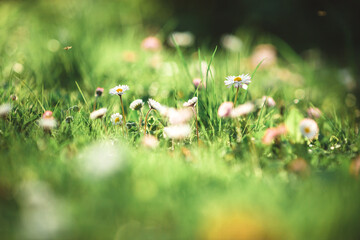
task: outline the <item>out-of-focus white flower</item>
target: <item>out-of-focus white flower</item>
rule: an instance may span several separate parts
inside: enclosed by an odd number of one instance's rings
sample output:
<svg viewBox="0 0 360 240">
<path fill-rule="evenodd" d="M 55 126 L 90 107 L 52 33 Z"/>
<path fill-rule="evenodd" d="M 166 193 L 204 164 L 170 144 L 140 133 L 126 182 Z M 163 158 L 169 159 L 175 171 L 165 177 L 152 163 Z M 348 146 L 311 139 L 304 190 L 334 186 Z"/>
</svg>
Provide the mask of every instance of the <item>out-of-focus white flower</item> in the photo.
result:
<svg viewBox="0 0 360 240">
<path fill-rule="evenodd" d="M 223 118 L 225 117 L 229 117 L 234 106 L 233 102 L 226 102 L 222 103 L 219 107 L 218 112 L 218 116 Z"/>
<path fill-rule="evenodd" d="M 16 195 L 16 197 L 21 207 L 19 236 L 23 239 L 52 239 L 58 237 L 60 232 L 65 229 L 67 224 L 66 219 L 66 214 L 61 203 L 54 195 L 50 188 L 46 183 L 38 181 L 27 181 L 20 185 Z"/>
<path fill-rule="evenodd" d="M 45 130 L 49 131 L 57 127 L 57 122 L 53 116 L 53 112 L 48 110 L 47 112 L 46 110 L 42 116 L 42 118 L 38 120 L 38 122 L 39 126 Z"/>
<path fill-rule="evenodd" d="M 356 80 L 355 80 L 353 75 L 350 70 L 345 68 L 346 69 L 343 69 L 339 70 L 338 77 L 339 78 L 341 83 L 346 87 L 348 91 L 354 90 L 356 87 Z"/>
<path fill-rule="evenodd" d="M 321 115 L 321 110 L 317 108 L 313 107 L 311 107 L 307 109 L 307 113 L 309 118 L 319 118 Z"/>
<path fill-rule="evenodd" d="M 51 130 L 57 127 L 57 121 L 53 118 L 42 118 L 38 120 L 38 122 L 39 126 L 45 130 Z"/>
<path fill-rule="evenodd" d="M 190 99 L 182 105 L 185 107 L 192 107 L 196 105 L 198 100 L 198 98 L 196 97 L 194 97 Z"/>
<path fill-rule="evenodd" d="M 232 118 L 236 118 L 241 116 L 246 115 L 254 111 L 255 109 L 255 105 L 253 103 L 249 102 L 248 102 L 246 103 L 245 103 L 236 107 L 237 108 L 232 109 L 230 115 Z"/>
<path fill-rule="evenodd" d="M 176 43 L 178 46 L 183 47 L 188 47 L 193 45 L 194 43 L 195 38 L 193 34 L 192 33 L 187 31 L 188 32 L 175 32 L 170 35 L 168 39 L 168 44 L 173 47 L 175 47 L 175 44 Z M 175 43 L 173 42 L 173 38 L 175 41 Z"/>
<path fill-rule="evenodd" d="M 172 108 L 168 108 L 165 114 L 168 118 L 171 125 L 175 125 L 187 123 L 192 117 L 193 116 L 193 112 L 191 109 L 187 108 L 177 110 L 177 109 Z"/>
<path fill-rule="evenodd" d="M 87 176 L 91 178 L 102 178 L 110 175 L 121 169 L 124 165 L 126 160 L 126 153 L 124 149 L 119 146 L 115 146 L 112 141 L 107 140 L 107 141 L 96 142 L 91 144 L 83 149 L 79 155 L 79 162 L 80 168 L 85 174 Z"/>
<path fill-rule="evenodd" d="M 259 45 L 255 48 L 253 53 L 251 57 L 251 64 L 253 68 L 257 66 L 261 61 L 263 61 L 260 66 L 261 67 L 267 67 L 272 65 L 276 63 L 277 57 L 276 49 L 273 45 L 269 44 L 262 44 L 260 45 Z"/>
<path fill-rule="evenodd" d="M 138 99 L 134 100 L 130 105 L 130 108 L 133 110 L 139 110 L 143 107 L 144 103 L 142 100 L 143 99 Z"/>
<path fill-rule="evenodd" d="M 157 138 L 151 135 L 146 135 L 142 140 L 142 145 L 148 148 L 154 149 L 155 148 L 159 145 L 159 142 Z"/>
<path fill-rule="evenodd" d="M 187 124 L 183 124 L 181 125 L 177 125 L 169 126 L 164 128 L 164 132 L 167 138 L 174 139 L 183 139 L 190 136 L 191 133 L 191 129 L 189 125 Z"/>
<path fill-rule="evenodd" d="M 20 63 L 16 63 L 13 65 L 13 69 L 16 73 L 21 74 L 23 72 L 24 68 L 22 64 Z"/>
<path fill-rule="evenodd" d="M 241 40 L 241 39 L 236 36 L 228 34 L 227 35 L 223 35 L 221 38 L 221 43 L 222 47 L 223 47 L 227 50 L 234 52 L 239 52 L 241 49 L 243 44 Z"/>
<path fill-rule="evenodd" d="M 92 120 L 104 117 L 107 111 L 107 108 L 102 108 L 97 110 L 96 110 L 91 113 L 90 115 L 90 119 L 94 119 Z"/>
<path fill-rule="evenodd" d="M 260 107 L 261 107 L 265 104 L 267 105 L 265 106 L 272 107 L 276 106 L 276 102 L 275 101 L 272 97 L 268 96 L 264 96 L 260 99 L 256 100 L 257 105 Z"/>
<path fill-rule="evenodd" d="M 10 113 L 11 109 L 11 105 L 9 103 L 5 103 L 5 104 L 0 105 L 0 117 L 2 118 L 6 118 L 9 113 Z"/>
<path fill-rule="evenodd" d="M 153 109 L 158 110 L 162 108 L 162 105 L 156 101 L 150 98 L 148 101 L 149 108 Z"/>
<path fill-rule="evenodd" d="M 111 121 L 113 125 L 120 125 L 122 124 L 122 120 L 123 116 L 121 114 L 117 113 L 113 114 L 111 116 Z"/>
<path fill-rule="evenodd" d="M 246 90 L 251 82 L 251 77 L 248 75 L 250 74 L 241 74 L 243 75 L 235 76 L 230 76 L 226 77 L 226 79 L 224 82 L 225 84 L 229 89 L 233 84 L 235 88 L 236 88 L 240 87 Z"/>
<path fill-rule="evenodd" d="M 124 94 L 125 92 L 129 90 L 129 87 L 126 85 L 119 85 L 115 87 L 111 89 L 110 89 L 109 93 L 112 95 L 119 95 L 119 96 Z"/>
<path fill-rule="evenodd" d="M 156 51 L 160 50 L 162 46 L 161 47 L 161 42 L 158 38 L 153 36 L 149 36 L 143 40 L 141 44 L 141 48 L 145 50 Z"/>
<path fill-rule="evenodd" d="M 300 130 L 303 136 L 311 140 L 317 137 L 318 135 L 319 129 L 317 124 L 313 119 L 305 118 L 300 123 Z"/>
</svg>

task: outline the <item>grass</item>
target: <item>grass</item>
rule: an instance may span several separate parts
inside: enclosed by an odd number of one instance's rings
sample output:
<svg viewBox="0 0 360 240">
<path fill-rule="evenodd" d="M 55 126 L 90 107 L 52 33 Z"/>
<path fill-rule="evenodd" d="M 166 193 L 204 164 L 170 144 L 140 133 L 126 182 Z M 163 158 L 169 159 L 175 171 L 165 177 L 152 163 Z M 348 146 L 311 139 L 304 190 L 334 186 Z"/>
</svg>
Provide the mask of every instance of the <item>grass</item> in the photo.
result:
<svg viewBox="0 0 360 240">
<path fill-rule="evenodd" d="M 360 189 L 359 182 L 349 174 L 350 160 L 359 154 L 358 116 L 354 98 L 342 83 L 337 66 L 312 64 L 323 59 L 304 60 L 282 41 L 274 39 L 278 52 L 278 61 L 272 66 L 254 66 L 250 63 L 251 49 L 262 40 L 247 41 L 239 54 L 203 45 L 186 49 L 178 47 L 174 49 L 166 47 L 155 53 L 142 50 L 139 43 L 147 36 L 145 27 L 137 22 L 141 20 L 123 10 L 120 23 L 116 25 L 111 19 L 118 14 L 110 3 L 104 7 L 93 4 L 83 12 L 83 1 L 73 5 L 57 2 L 49 6 L 47 1 L 39 1 L 33 7 L 23 3 L 0 2 L 0 85 L 0 103 L 12 103 L 12 111 L 6 119 L 0 119 L 0 232 L 3 239 L 205 239 L 234 238 L 261 239 L 356 239 L 360 237 L 358 228 Z M 146 149 L 141 145 L 142 135 L 138 130 L 138 113 L 128 107 L 133 100 L 153 98 L 166 106 L 179 107 L 192 96 L 198 96 L 199 101 L 197 107 L 201 143 L 197 144 L 194 123 L 191 138 L 175 143 L 175 150 L 171 151 L 171 141 L 163 137 L 164 120 L 156 111 L 150 114 L 148 130 L 161 141 L 155 150 Z M 225 101 L 234 101 L 235 88 L 227 89 L 223 82 L 226 76 L 254 72 L 248 91 L 240 90 L 238 102 L 252 101 L 267 95 L 276 99 L 277 107 L 263 107 L 237 122 L 217 117 L 218 106 Z M 311 143 L 300 135 L 298 124 L 306 115 L 306 109 L 311 106 L 319 107 L 323 113 L 317 121 L 320 131 L 319 138 Z M 121 127 L 110 124 L 111 113 L 122 112 L 118 97 L 109 95 L 109 89 L 120 84 L 127 84 L 131 88 L 123 97 L 127 121 L 132 126 L 125 135 Z M 269 146 L 261 142 L 266 129 L 285 122 L 290 132 L 279 141 Z M 98 99 L 98 107 L 109 108 L 104 121 L 88 119 L 94 102 L 94 92 L 97 86 L 105 88 L 104 96 Z M 42 131 L 37 122 L 45 110 L 51 110 L 60 125 L 50 133 Z M 298 175 L 288 170 L 290 162 L 299 157 L 304 158 L 310 168 L 308 174 Z M 190 80 L 199 76 L 208 86 L 204 89 L 196 89 Z M 125 51 L 132 51 L 136 56 L 136 62 L 125 61 Z M 155 68 L 148 65 L 155 56 L 163 63 Z M 165 32 L 158 31 L 157 36 L 165 41 Z M 17 101 L 8 100 L 13 93 L 19 97 Z M 133 6 L 128 2 L 128 12 L 134 12 Z M 74 117 L 72 123 L 65 122 L 68 116 Z M 22 65 L 21 71 L 13 65 L 17 63 Z M 62 50 L 66 46 L 73 46 L 71 50 Z M 202 62 L 206 63 L 202 73 Z"/>
</svg>

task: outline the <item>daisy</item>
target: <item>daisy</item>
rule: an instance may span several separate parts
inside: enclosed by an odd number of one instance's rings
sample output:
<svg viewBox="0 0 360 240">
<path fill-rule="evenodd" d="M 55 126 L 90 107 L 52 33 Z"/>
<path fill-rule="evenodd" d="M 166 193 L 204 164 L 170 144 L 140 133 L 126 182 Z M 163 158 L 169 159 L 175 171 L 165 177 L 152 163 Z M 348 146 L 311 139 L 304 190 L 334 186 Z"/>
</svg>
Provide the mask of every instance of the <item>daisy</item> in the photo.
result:
<svg viewBox="0 0 360 240">
<path fill-rule="evenodd" d="M 2 118 L 6 118 L 9 113 L 10 113 L 11 109 L 11 105 L 9 103 L 5 103 L 5 104 L 0 105 L 0 117 Z"/>
<path fill-rule="evenodd" d="M 267 105 L 265 106 L 272 107 L 276 106 L 276 102 L 275 101 L 272 97 L 268 96 L 263 96 L 261 99 L 257 100 L 259 106 L 261 107 L 265 104 Z"/>
<path fill-rule="evenodd" d="M 148 101 L 149 108 L 152 109 L 158 110 L 162 108 L 161 104 L 154 100 L 150 98 Z"/>
<path fill-rule="evenodd" d="M 129 87 L 126 85 L 120 85 L 115 87 L 111 89 L 110 90 L 110 94 L 114 95 L 118 95 L 120 97 L 120 101 L 122 109 L 122 112 L 124 120 L 124 124 L 123 126 L 126 130 L 127 133 L 126 120 L 126 118 L 124 108 L 122 97 L 122 96 L 125 92 L 129 90 Z"/>
<path fill-rule="evenodd" d="M 99 109 L 95 111 L 93 111 L 90 115 L 90 119 L 94 119 L 92 120 L 104 117 L 107 111 L 107 108 L 102 108 L 100 109 Z"/>
<path fill-rule="evenodd" d="M 262 140 L 262 143 L 268 145 L 272 143 L 272 141 L 282 135 L 285 135 L 287 132 L 286 126 L 282 124 L 283 125 L 281 125 L 277 127 L 272 128 L 268 128 L 265 132 L 264 136 Z"/>
<path fill-rule="evenodd" d="M 123 118 L 121 114 L 117 113 L 113 114 L 111 116 L 111 121 L 113 125 L 121 125 L 122 123 L 122 118 Z"/>
<path fill-rule="evenodd" d="M 130 108 L 133 110 L 139 110 L 143 107 L 144 103 L 142 100 L 143 99 L 138 99 L 134 100 L 130 105 Z"/>
<path fill-rule="evenodd" d="M 153 136 L 149 135 L 150 136 L 145 136 L 142 140 L 142 145 L 148 148 L 152 149 L 156 148 L 159 144 L 159 142 L 157 138 Z"/>
<path fill-rule="evenodd" d="M 192 117 L 193 115 L 193 111 L 188 108 L 180 109 L 178 110 L 173 108 L 169 108 L 166 114 L 167 118 L 169 119 L 169 123 L 172 125 L 175 125 L 187 123 Z"/>
<path fill-rule="evenodd" d="M 50 118 L 42 118 L 38 120 L 38 123 L 40 127 L 47 131 L 49 131 L 56 127 L 57 125 L 57 121 L 52 117 Z"/>
<path fill-rule="evenodd" d="M 51 111 L 45 111 L 41 118 L 38 121 L 39 126 L 43 128 L 44 130 L 49 131 L 57 126 L 57 122 L 53 116 L 53 112 Z"/>
<path fill-rule="evenodd" d="M 101 97 L 104 91 L 104 88 L 102 88 L 98 87 L 97 89 L 96 87 L 95 93 L 95 97 Z"/>
<path fill-rule="evenodd" d="M 219 107 L 218 112 L 218 116 L 222 118 L 227 117 L 229 117 L 233 108 L 234 104 L 231 102 L 226 102 L 222 103 Z"/>
<path fill-rule="evenodd" d="M 194 107 L 196 104 L 198 100 L 198 98 L 196 97 L 194 97 L 192 98 L 183 104 L 184 107 Z"/>
<path fill-rule="evenodd" d="M 305 118 L 300 123 L 300 130 L 303 136 L 311 140 L 317 137 L 318 135 L 319 129 L 317 124 L 313 119 Z"/>
<path fill-rule="evenodd" d="M 168 42 L 170 46 L 174 47 L 177 45 L 180 47 L 188 47 L 194 44 L 195 39 L 194 35 L 190 32 L 173 32 L 168 38 Z M 175 44 L 174 42 L 175 40 Z"/>
<path fill-rule="evenodd" d="M 193 80 L 193 84 L 195 87 L 196 88 L 200 88 L 198 89 L 205 88 L 206 88 L 206 83 L 205 81 L 203 82 L 202 83 L 201 78 L 194 78 Z"/>
<path fill-rule="evenodd" d="M 243 43 L 240 38 L 239 38 L 236 36 L 228 34 L 221 36 L 221 43 L 222 47 L 223 47 L 227 50 L 231 51 L 232 52 L 239 52 L 241 49 L 243 45 Z"/>
<path fill-rule="evenodd" d="M 111 89 L 110 89 L 109 93 L 112 95 L 118 95 L 120 96 L 124 94 L 125 92 L 129 90 L 129 87 L 126 85 L 119 85 L 115 87 Z"/>
<path fill-rule="evenodd" d="M 182 139 L 188 137 L 191 133 L 191 129 L 189 125 L 187 124 L 183 124 L 181 125 L 175 125 L 167 127 L 164 128 L 164 134 L 167 138 L 174 139 Z"/>
<path fill-rule="evenodd" d="M 307 113 L 309 118 L 314 118 L 312 119 L 319 118 L 321 115 L 321 110 L 319 108 L 313 107 L 311 107 L 307 109 Z"/>
<path fill-rule="evenodd" d="M 189 100 L 185 103 L 182 105 L 185 107 L 192 107 L 193 113 L 194 111 L 195 119 L 196 127 L 196 131 L 198 143 L 199 143 L 199 134 L 198 129 L 197 114 L 197 110 L 196 112 L 195 107 L 197 103 L 198 99 L 197 97 L 193 97 L 193 98 Z"/>
<path fill-rule="evenodd" d="M 52 118 L 53 116 L 53 112 L 48 110 L 47 111 L 46 110 L 42 116 L 42 118 Z"/>
<path fill-rule="evenodd" d="M 246 90 L 248 88 L 248 84 L 252 83 L 251 82 L 251 77 L 248 75 L 250 74 L 241 74 L 243 75 L 235 76 L 230 76 L 226 77 L 226 79 L 224 82 L 225 84 L 229 89 L 233 84 L 235 88 L 242 88 Z"/>
<path fill-rule="evenodd" d="M 161 49 L 161 42 L 157 37 L 151 36 L 144 39 L 141 44 L 141 48 L 145 50 L 153 51 L 157 51 Z"/>
<path fill-rule="evenodd" d="M 254 111 L 255 109 L 255 105 L 253 103 L 249 102 L 238 106 L 235 108 L 231 110 L 230 115 L 232 118 L 236 118 L 241 116 L 246 115 Z"/>
</svg>

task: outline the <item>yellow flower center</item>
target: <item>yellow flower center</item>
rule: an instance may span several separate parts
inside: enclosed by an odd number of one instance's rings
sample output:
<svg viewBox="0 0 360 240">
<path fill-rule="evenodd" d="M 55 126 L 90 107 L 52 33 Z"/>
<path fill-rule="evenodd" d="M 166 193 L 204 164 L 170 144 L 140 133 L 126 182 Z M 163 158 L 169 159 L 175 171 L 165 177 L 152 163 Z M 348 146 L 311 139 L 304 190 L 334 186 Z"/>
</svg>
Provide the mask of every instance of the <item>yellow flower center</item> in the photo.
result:
<svg viewBox="0 0 360 240">
<path fill-rule="evenodd" d="M 243 80 L 242 79 L 241 77 L 236 77 L 235 79 L 234 77 L 234 82 L 238 82 Z"/>
<path fill-rule="evenodd" d="M 120 88 L 119 87 L 116 91 L 117 93 L 121 93 L 123 90 Z"/>
<path fill-rule="evenodd" d="M 115 117 L 115 123 L 118 123 L 120 120 L 118 116 L 116 119 Z"/>
<path fill-rule="evenodd" d="M 305 133 L 310 133 L 310 128 L 309 127 L 305 127 L 304 129 Z"/>
</svg>

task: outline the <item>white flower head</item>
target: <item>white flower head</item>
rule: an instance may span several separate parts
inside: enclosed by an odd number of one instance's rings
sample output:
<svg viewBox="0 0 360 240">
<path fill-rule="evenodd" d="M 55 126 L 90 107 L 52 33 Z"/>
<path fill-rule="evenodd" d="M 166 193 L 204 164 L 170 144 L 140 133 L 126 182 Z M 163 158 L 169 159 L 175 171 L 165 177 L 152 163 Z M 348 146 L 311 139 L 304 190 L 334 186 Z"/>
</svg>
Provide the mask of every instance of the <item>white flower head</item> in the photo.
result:
<svg viewBox="0 0 360 240">
<path fill-rule="evenodd" d="M 317 124 L 313 119 L 305 118 L 300 123 L 300 130 L 303 136 L 311 140 L 317 137 L 319 132 L 319 129 Z"/>
<path fill-rule="evenodd" d="M 222 47 L 223 47 L 227 50 L 231 51 L 232 52 L 239 52 L 241 49 L 243 44 L 241 40 L 241 39 L 236 36 L 228 34 L 227 35 L 223 35 L 221 38 L 221 43 Z"/>
<path fill-rule="evenodd" d="M 184 124 L 188 122 L 192 117 L 193 116 L 193 112 L 191 109 L 187 108 L 177 110 L 177 109 L 172 108 L 168 108 L 165 115 L 169 120 L 169 122 L 171 125 L 175 125 Z"/>
<path fill-rule="evenodd" d="M 224 82 L 225 84 L 229 89 L 233 84 L 235 88 L 239 88 L 238 87 L 242 88 L 246 90 L 251 82 L 251 78 L 249 74 L 241 74 L 243 75 L 235 76 L 230 76 L 226 77 L 226 79 Z"/>
<path fill-rule="evenodd" d="M 11 105 L 9 103 L 5 103 L 5 104 L 0 105 L 0 117 L 3 118 L 7 117 L 8 113 L 9 114 L 11 110 Z"/>
<path fill-rule="evenodd" d="M 164 134 L 165 134 L 167 138 L 174 139 L 182 139 L 190 136 L 191 132 L 191 129 L 189 125 L 187 124 L 183 124 L 181 125 L 177 125 L 169 126 L 164 128 Z"/>
<path fill-rule="evenodd" d="M 148 101 L 149 108 L 157 110 L 160 110 L 162 107 L 162 105 L 156 101 L 150 98 Z"/>
<path fill-rule="evenodd" d="M 195 39 L 194 35 L 190 32 L 186 31 L 188 32 L 174 32 L 169 36 L 168 41 L 168 42 L 170 46 L 175 47 L 176 44 L 181 47 L 188 47 L 194 44 Z M 174 42 L 175 40 L 175 44 Z"/>
<path fill-rule="evenodd" d="M 114 113 L 116 114 L 112 114 L 111 117 L 111 121 L 113 125 L 121 125 L 122 123 L 123 116 L 120 114 L 118 113 Z"/>
<path fill-rule="evenodd" d="M 194 97 L 192 98 L 183 104 L 184 107 L 192 107 L 196 105 L 198 100 L 198 98 L 196 97 Z"/>
<path fill-rule="evenodd" d="M 107 111 L 107 108 L 102 108 L 97 110 L 96 110 L 91 113 L 90 115 L 90 119 L 94 119 L 92 120 L 104 117 Z"/>
<path fill-rule="evenodd" d="M 249 102 L 248 102 L 246 103 L 245 103 L 236 107 L 237 108 L 232 109 L 230 115 L 232 118 L 236 118 L 241 116 L 246 115 L 254 111 L 255 109 L 255 105 L 253 103 Z"/>
<path fill-rule="evenodd" d="M 79 160 L 79 166 L 82 171 L 86 177 L 92 178 L 102 178 L 111 175 L 120 170 L 125 166 L 127 156 L 125 148 L 121 145 L 115 146 L 114 142 L 109 140 L 104 140 L 106 141 L 95 142 L 84 148 L 80 153 L 78 158 Z"/>
<path fill-rule="evenodd" d="M 268 96 L 263 96 L 260 100 L 259 98 L 259 103 L 261 104 L 258 104 L 262 106 L 261 107 L 265 104 L 267 105 L 265 106 L 272 107 L 276 106 L 276 102 L 275 101 L 272 97 Z"/>
<path fill-rule="evenodd" d="M 157 138 L 151 135 L 146 135 L 142 140 L 142 145 L 148 148 L 152 149 L 156 148 L 159 144 L 159 142 Z"/>
<path fill-rule="evenodd" d="M 130 108 L 133 110 L 139 110 L 143 107 L 144 103 L 142 100 L 143 99 L 138 99 L 134 100 L 130 105 Z"/>
<path fill-rule="evenodd" d="M 125 92 L 129 90 L 129 87 L 126 85 L 119 85 L 115 87 L 111 89 L 110 89 L 109 93 L 112 95 L 119 95 L 119 96 L 124 94 Z"/>
<path fill-rule="evenodd" d="M 48 131 L 53 129 L 57 127 L 57 121 L 52 117 L 48 117 L 50 118 L 42 118 L 38 120 L 38 122 L 39 126 L 45 130 L 49 130 Z"/>
</svg>

